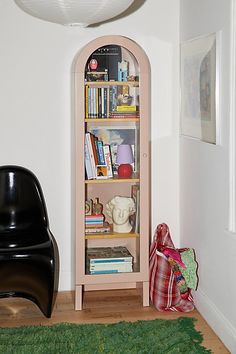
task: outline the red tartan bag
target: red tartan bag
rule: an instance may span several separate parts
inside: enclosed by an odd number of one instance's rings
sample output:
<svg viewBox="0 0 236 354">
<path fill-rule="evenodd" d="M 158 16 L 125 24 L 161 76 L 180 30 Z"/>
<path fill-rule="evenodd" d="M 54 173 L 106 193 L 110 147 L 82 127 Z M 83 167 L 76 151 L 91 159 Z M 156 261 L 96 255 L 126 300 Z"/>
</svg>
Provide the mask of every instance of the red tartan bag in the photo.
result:
<svg viewBox="0 0 236 354">
<path fill-rule="evenodd" d="M 191 295 L 191 289 L 187 288 L 187 292 L 182 296 L 179 286 L 177 285 L 176 278 L 174 274 L 173 269 L 163 253 L 162 252 L 165 247 L 171 249 L 175 250 L 175 248 L 170 235 L 169 229 L 167 225 L 163 223 L 157 226 L 155 233 L 154 239 L 151 245 L 150 250 L 150 297 L 153 304 L 157 310 L 162 311 L 166 311 L 170 310 L 174 311 L 187 312 L 192 311 L 194 308 L 193 299 Z"/>
</svg>

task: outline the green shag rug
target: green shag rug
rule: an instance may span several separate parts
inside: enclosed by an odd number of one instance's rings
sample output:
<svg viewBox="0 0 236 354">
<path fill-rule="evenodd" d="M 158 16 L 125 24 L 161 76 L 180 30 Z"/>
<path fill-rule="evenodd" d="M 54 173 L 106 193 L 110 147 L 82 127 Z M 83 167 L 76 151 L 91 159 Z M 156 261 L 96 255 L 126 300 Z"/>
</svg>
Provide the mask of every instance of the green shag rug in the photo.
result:
<svg viewBox="0 0 236 354">
<path fill-rule="evenodd" d="M 114 324 L 89 324 L 81 325 L 65 323 L 48 326 L 37 326 L 13 328 L 0 328 L 0 353 L 5 354 L 39 354 L 60 354 L 78 353 L 83 354 L 96 354 L 101 353 L 118 354 L 173 354 L 182 353 L 191 354 L 212 353 L 201 345 L 202 339 L 201 333 L 197 332 L 194 327 L 194 323 L 195 319 L 182 317 L 175 320 L 164 320 L 160 319 L 148 321 L 126 322 L 122 322 Z"/>
</svg>

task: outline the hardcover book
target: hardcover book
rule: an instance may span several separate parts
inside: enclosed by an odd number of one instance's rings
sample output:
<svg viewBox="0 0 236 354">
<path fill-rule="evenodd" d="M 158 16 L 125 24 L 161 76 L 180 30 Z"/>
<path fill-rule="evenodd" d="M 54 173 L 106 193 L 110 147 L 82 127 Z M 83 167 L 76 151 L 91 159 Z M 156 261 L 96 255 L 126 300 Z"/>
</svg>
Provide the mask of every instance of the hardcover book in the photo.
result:
<svg viewBox="0 0 236 354">
<path fill-rule="evenodd" d="M 131 262 L 133 261 L 133 257 L 126 247 L 122 246 L 119 246 L 115 247 L 103 247 L 89 248 L 86 250 L 86 254 L 87 258 L 90 263 L 108 262 L 117 261 L 124 262 L 126 261 Z"/>
</svg>

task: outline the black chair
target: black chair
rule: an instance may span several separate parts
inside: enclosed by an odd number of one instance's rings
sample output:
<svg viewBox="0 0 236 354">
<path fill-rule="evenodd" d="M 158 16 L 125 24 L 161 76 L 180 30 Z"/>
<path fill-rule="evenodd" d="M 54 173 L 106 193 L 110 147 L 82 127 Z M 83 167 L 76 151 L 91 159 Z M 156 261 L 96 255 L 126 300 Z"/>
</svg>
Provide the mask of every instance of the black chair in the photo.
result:
<svg viewBox="0 0 236 354">
<path fill-rule="evenodd" d="M 11 297 L 21 297 L 26 298 L 34 302 L 41 310 L 46 317 L 50 319 L 58 287 L 59 267 L 59 257 L 57 245 L 55 239 L 50 231 L 45 203 L 41 187 L 38 180 L 32 172 L 22 167 L 16 166 L 0 166 L 0 298 Z"/>
</svg>

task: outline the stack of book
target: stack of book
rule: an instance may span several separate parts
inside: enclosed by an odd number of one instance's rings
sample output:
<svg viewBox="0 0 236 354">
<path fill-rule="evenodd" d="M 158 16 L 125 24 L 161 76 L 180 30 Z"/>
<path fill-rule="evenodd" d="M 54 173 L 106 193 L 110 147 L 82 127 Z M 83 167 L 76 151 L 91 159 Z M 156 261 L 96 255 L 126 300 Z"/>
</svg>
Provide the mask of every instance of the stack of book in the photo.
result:
<svg viewBox="0 0 236 354">
<path fill-rule="evenodd" d="M 133 272 L 133 257 L 126 247 L 122 246 L 118 246 L 116 247 L 110 247 L 92 248 L 88 248 L 86 251 L 87 266 L 87 270 L 89 274 L 107 274 L 114 273 Z"/>
<path fill-rule="evenodd" d="M 85 215 L 85 225 L 86 229 L 88 227 L 102 227 L 104 222 L 104 215 L 102 214 L 92 214 L 90 215 Z"/>
<path fill-rule="evenodd" d="M 116 110 L 110 113 L 110 118 L 131 118 L 139 118 L 139 107 L 135 105 L 117 105 L 116 108 Z"/>
<path fill-rule="evenodd" d="M 85 227 L 85 233 L 88 234 L 98 234 L 107 233 L 111 232 L 111 227 L 109 223 L 107 222 L 105 222 L 102 224 L 94 226 L 88 225 Z"/>
</svg>

